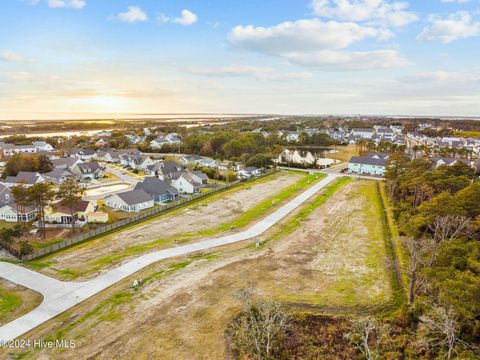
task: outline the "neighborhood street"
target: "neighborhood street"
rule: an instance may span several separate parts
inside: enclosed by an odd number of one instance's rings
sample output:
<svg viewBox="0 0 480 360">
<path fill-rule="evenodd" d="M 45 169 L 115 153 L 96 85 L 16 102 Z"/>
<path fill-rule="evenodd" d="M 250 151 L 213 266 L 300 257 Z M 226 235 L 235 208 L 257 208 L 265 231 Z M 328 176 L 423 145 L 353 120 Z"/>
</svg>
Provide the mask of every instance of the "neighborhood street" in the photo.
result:
<svg viewBox="0 0 480 360">
<path fill-rule="evenodd" d="M 15 283 L 39 292 L 45 297 L 38 308 L 5 325 L 0 328 L 0 340 L 6 341 L 15 339 L 103 290 L 126 278 L 149 265 L 161 260 L 184 255 L 254 238 L 261 234 L 274 225 L 334 180 L 344 175 L 338 174 L 327 174 L 326 177 L 248 229 L 234 234 L 213 239 L 149 253 L 128 262 L 92 280 L 84 282 L 63 282 L 14 264 L 4 262 L 0 262 L 0 277 Z"/>
</svg>

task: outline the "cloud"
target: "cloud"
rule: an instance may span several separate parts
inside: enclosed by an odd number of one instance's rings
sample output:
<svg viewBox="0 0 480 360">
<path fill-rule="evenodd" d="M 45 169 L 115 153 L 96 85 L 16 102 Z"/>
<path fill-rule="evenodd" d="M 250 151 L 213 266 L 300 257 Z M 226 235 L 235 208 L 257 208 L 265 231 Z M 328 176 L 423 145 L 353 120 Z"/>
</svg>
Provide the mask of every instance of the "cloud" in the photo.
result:
<svg viewBox="0 0 480 360">
<path fill-rule="evenodd" d="M 148 20 L 148 16 L 147 15 L 140 7 L 136 6 L 129 6 L 125 12 L 118 13 L 115 17 L 119 20 L 124 22 L 131 23 L 143 22 Z"/>
<path fill-rule="evenodd" d="M 181 11 L 181 16 L 176 18 L 171 21 L 173 22 L 182 25 L 187 26 L 191 25 L 197 22 L 198 18 L 196 14 L 186 9 L 185 9 Z"/>
<path fill-rule="evenodd" d="M 184 26 L 188 26 L 192 25 L 198 21 L 198 16 L 194 13 L 187 9 L 183 9 L 181 13 L 180 17 L 172 18 L 164 14 L 160 14 L 157 18 L 158 23 L 174 23 L 179 24 Z"/>
<path fill-rule="evenodd" d="M 432 72 L 424 72 L 411 74 L 407 76 L 401 78 L 401 80 L 405 82 L 418 83 L 441 83 L 450 84 L 454 83 L 459 84 L 467 84 L 467 83 L 480 85 L 480 74 L 475 75 L 470 73 L 453 72 L 443 71 L 434 71 Z"/>
<path fill-rule="evenodd" d="M 458 11 L 458 12 L 451 14 L 446 18 L 442 18 L 436 15 L 433 15 L 429 17 L 430 25 L 424 28 L 421 34 L 417 36 L 417 40 L 424 41 L 440 41 L 444 43 L 450 43 L 459 39 L 480 36 L 480 22 L 476 21 L 473 21 L 472 16 L 467 11 Z"/>
<path fill-rule="evenodd" d="M 186 70 L 192 74 L 210 77 L 253 77 L 259 80 L 276 81 L 303 80 L 310 78 L 313 74 L 305 72 L 276 72 L 273 68 L 267 67 L 261 67 L 242 65 L 229 65 L 231 66 L 217 67 L 193 67 Z"/>
<path fill-rule="evenodd" d="M 371 27 L 366 27 L 350 22 L 343 23 L 332 21 L 326 22 L 316 19 L 310 20 L 300 20 L 293 22 L 285 22 L 268 28 L 262 27 L 255 27 L 251 25 L 245 26 L 237 26 L 232 29 L 228 36 L 230 43 L 237 47 L 257 51 L 274 55 L 280 55 L 291 52 L 298 51 L 305 51 L 329 49 L 340 49 L 367 38 L 376 38 L 382 40 L 390 39 L 393 35 L 389 30 L 382 30 Z"/>
<path fill-rule="evenodd" d="M 361 51 L 350 52 L 341 50 L 360 41 L 370 38 L 381 40 L 386 40 L 393 36 L 391 32 L 387 30 L 364 26 L 351 22 L 340 22 L 332 21 L 324 22 L 318 19 L 300 20 L 293 22 L 285 22 L 271 27 L 237 26 L 231 30 L 228 36 L 229 42 L 235 47 L 270 55 L 284 58 L 295 64 L 306 66 L 314 66 L 336 70 L 362 70 L 380 68 L 386 68 L 409 65 L 409 61 L 401 56 L 397 51 L 391 50 Z"/>
<path fill-rule="evenodd" d="M 303 53 L 290 53 L 285 56 L 291 62 L 299 65 L 320 67 L 327 70 L 361 70 L 384 69 L 396 67 L 403 67 L 411 65 L 410 61 L 402 56 L 399 52 L 392 50 L 360 51 L 351 52 L 345 51 L 324 50 L 320 51 Z"/>
<path fill-rule="evenodd" d="M 26 61 L 25 57 L 23 56 L 22 55 L 10 50 L 2 50 L 4 51 L 0 51 L 0 60 L 2 60 L 8 62 L 19 62 Z"/>
<path fill-rule="evenodd" d="M 311 4 L 315 15 L 344 21 L 365 22 L 369 22 L 372 24 L 380 24 L 386 26 L 399 27 L 403 27 L 418 20 L 418 16 L 414 13 L 407 10 L 410 3 L 397 1 L 391 2 L 384 0 L 312 0 Z"/>
<path fill-rule="evenodd" d="M 47 5 L 51 8 L 66 8 L 77 9 L 81 9 L 86 6 L 86 1 L 84 0 L 47 0 Z M 37 1 L 33 1 L 31 2 L 35 4 L 39 2 Z"/>
<path fill-rule="evenodd" d="M 454 3 L 461 4 L 470 2 L 472 0 L 441 0 L 441 2 L 446 3 Z"/>
<path fill-rule="evenodd" d="M 189 72 L 196 75 L 211 76 L 217 77 L 236 76 L 249 76 L 269 73 L 273 72 L 273 68 L 251 66 L 241 65 L 230 65 L 232 66 L 218 67 L 193 67 L 188 69 Z"/>
<path fill-rule="evenodd" d="M 33 79 L 33 75 L 27 72 L 19 71 L 21 72 L 15 72 L 8 74 L 8 77 L 13 80 L 20 81 L 28 81 Z"/>
</svg>

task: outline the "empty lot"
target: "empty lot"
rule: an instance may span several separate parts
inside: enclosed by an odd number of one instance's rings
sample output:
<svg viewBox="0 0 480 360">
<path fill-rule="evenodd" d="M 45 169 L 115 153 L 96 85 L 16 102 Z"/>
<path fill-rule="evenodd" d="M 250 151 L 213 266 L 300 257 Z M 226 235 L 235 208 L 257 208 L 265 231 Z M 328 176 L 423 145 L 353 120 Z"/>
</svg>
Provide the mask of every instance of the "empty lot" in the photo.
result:
<svg viewBox="0 0 480 360">
<path fill-rule="evenodd" d="M 130 289 L 131 280 L 125 281 L 71 310 L 36 330 L 32 337 L 77 339 L 77 347 L 73 350 L 55 351 L 55 358 L 88 357 L 117 358 L 209 359 L 226 357 L 227 349 L 224 335 L 226 327 L 238 313 L 240 305 L 232 295 L 240 288 L 255 286 L 260 296 L 278 299 L 298 310 L 308 306 L 319 311 L 357 311 L 387 304 L 391 296 L 388 272 L 384 266 L 385 252 L 380 209 L 374 183 L 366 181 L 352 181 L 341 187 L 322 205 L 322 193 L 264 234 L 260 240 L 270 240 L 261 248 L 232 246 L 213 253 L 182 258 L 156 264 L 135 276 L 144 280 L 143 285 L 137 290 Z M 51 354 L 51 350 L 46 350 L 41 354 L 31 351 L 26 357 L 36 358 L 41 355 Z"/>
<path fill-rule="evenodd" d="M 98 272 L 108 267 L 145 252 L 173 246 L 224 231 L 230 231 L 230 225 L 246 225 L 250 219 L 267 211 L 277 204 L 269 201 L 283 191 L 285 199 L 294 195 L 297 189 L 308 186 L 314 176 L 296 172 L 283 172 L 248 183 L 166 214 L 154 219 L 62 251 L 37 261 L 31 262 L 28 266 L 55 277 L 66 279 L 82 279 L 95 276 Z"/>
</svg>

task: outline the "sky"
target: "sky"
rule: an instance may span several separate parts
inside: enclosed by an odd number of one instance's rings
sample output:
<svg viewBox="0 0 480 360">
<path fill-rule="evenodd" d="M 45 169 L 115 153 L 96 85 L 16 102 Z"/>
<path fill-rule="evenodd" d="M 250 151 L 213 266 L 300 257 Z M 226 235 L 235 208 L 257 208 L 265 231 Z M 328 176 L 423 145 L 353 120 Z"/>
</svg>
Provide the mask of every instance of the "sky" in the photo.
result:
<svg viewBox="0 0 480 360">
<path fill-rule="evenodd" d="M 0 118 L 39 118 L 51 113 L 226 113 L 303 114 L 480 116 L 480 0 L 430 0 L 408 1 L 373 0 L 67 0 L 1 0 L 0 16 Z"/>
</svg>

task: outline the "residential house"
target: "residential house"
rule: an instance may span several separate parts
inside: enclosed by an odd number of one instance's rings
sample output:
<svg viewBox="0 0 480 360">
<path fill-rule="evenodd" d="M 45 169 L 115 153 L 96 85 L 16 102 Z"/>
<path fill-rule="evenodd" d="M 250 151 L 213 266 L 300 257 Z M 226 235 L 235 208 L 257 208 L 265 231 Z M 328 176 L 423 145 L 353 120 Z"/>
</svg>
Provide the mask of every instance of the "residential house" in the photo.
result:
<svg viewBox="0 0 480 360">
<path fill-rule="evenodd" d="M 148 167 L 149 166 L 154 165 L 155 161 L 149 157 L 148 156 L 140 155 L 122 155 L 120 156 L 121 160 L 121 164 L 124 165 L 128 165 L 132 167 L 132 169 L 145 171 Z"/>
<path fill-rule="evenodd" d="M 79 163 L 74 166 L 71 170 L 76 177 L 80 180 L 91 180 L 104 177 L 105 168 L 100 165 L 96 162 L 89 162 L 87 163 Z"/>
<path fill-rule="evenodd" d="M 370 128 L 355 128 L 353 129 L 352 130 L 352 134 L 354 137 L 358 137 L 366 139 L 370 139 L 372 138 L 374 134 L 374 130 Z"/>
<path fill-rule="evenodd" d="M 209 179 L 207 175 L 204 173 L 200 171 L 190 171 L 191 176 L 194 181 L 199 184 L 207 184 Z"/>
<path fill-rule="evenodd" d="M 37 152 L 53 152 L 54 150 L 53 146 L 46 142 L 42 141 L 35 141 L 31 144 L 37 149 Z"/>
<path fill-rule="evenodd" d="M 14 201 L 13 196 L 11 190 L 6 186 L 0 183 L 0 207 L 2 207 Z"/>
<path fill-rule="evenodd" d="M 70 170 L 78 164 L 83 162 L 84 161 L 79 158 L 75 157 L 66 157 L 68 158 L 63 158 L 55 159 L 51 160 L 54 168 L 68 169 Z"/>
<path fill-rule="evenodd" d="M 165 180 L 172 177 L 172 174 L 180 172 L 184 169 L 183 168 L 175 162 L 171 161 L 164 161 L 157 163 L 158 165 L 158 170 L 157 168 L 154 175 L 161 179 Z"/>
<path fill-rule="evenodd" d="M 154 199 L 147 193 L 141 189 L 137 189 L 139 190 L 134 190 L 120 193 L 112 194 L 108 196 L 104 199 L 105 205 L 114 209 L 127 212 L 138 212 L 150 208 L 154 207 Z"/>
<path fill-rule="evenodd" d="M 20 221 L 29 222 L 35 220 L 37 212 L 35 206 L 27 206 L 20 211 L 15 203 L 10 203 L 0 208 L 0 220 L 8 222 L 15 222 Z"/>
<path fill-rule="evenodd" d="M 383 176 L 386 170 L 387 164 L 384 158 L 370 157 L 352 157 L 349 162 L 348 167 L 348 171 L 352 173 L 362 174 L 377 175 Z"/>
<path fill-rule="evenodd" d="M 87 149 L 74 149 L 69 152 L 70 157 L 77 157 L 85 161 L 91 160 L 95 157 L 96 153 L 96 151 L 95 150 Z"/>
<path fill-rule="evenodd" d="M 50 223 L 59 224 L 72 224 L 72 222 L 76 222 L 80 225 L 84 225 L 87 221 L 86 215 L 91 212 L 95 212 L 96 208 L 94 202 L 80 200 L 75 206 L 73 210 L 73 218 L 70 207 L 68 206 L 62 201 L 57 202 L 52 204 L 45 209 L 45 218 L 46 222 Z"/>
<path fill-rule="evenodd" d="M 238 176 L 241 178 L 249 178 L 254 176 L 258 176 L 261 174 L 261 170 L 255 167 L 246 167 L 246 168 L 239 171 L 238 172 Z"/>
<path fill-rule="evenodd" d="M 190 172 L 185 171 L 180 174 L 172 176 L 171 185 L 181 193 L 191 194 L 198 193 L 202 184 L 196 181 Z"/>
<path fill-rule="evenodd" d="M 54 168 L 52 171 L 42 174 L 45 179 L 46 182 L 49 182 L 55 184 L 61 184 L 65 183 L 68 179 L 75 178 L 75 176 L 70 170 L 62 168 Z"/>
<path fill-rule="evenodd" d="M 102 138 L 101 138 L 95 142 L 95 146 L 102 147 L 104 147 L 108 145 L 109 143 L 108 141 Z"/>
<path fill-rule="evenodd" d="M 110 131 L 103 131 L 99 132 L 95 134 L 96 136 L 101 138 L 102 137 L 110 137 L 112 136 L 112 132 Z"/>
<path fill-rule="evenodd" d="M 143 190 L 152 197 L 155 203 L 161 203 L 178 200 L 178 192 L 175 188 L 168 184 L 166 182 L 155 177 L 146 177 L 143 182 L 137 183 L 134 190 Z"/>
<path fill-rule="evenodd" d="M 18 145 L 15 147 L 15 151 L 18 153 L 23 153 L 30 154 L 35 153 L 37 152 L 37 148 L 32 144 L 30 145 Z"/>
<path fill-rule="evenodd" d="M 297 131 L 288 131 L 285 137 L 288 142 L 297 142 L 299 141 L 301 132 Z"/>
<path fill-rule="evenodd" d="M 45 181 L 44 177 L 39 173 L 37 172 L 20 172 L 15 176 L 7 176 L 5 180 L 4 181 L 4 185 L 8 187 L 13 187 L 20 184 L 25 185 L 23 186 L 29 187 L 34 185 Z"/>
<path fill-rule="evenodd" d="M 448 166 L 452 166 L 460 162 L 462 162 L 468 166 L 472 166 L 472 162 L 470 160 L 466 159 L 458 158 L 434 157 L 431 159 L 434 163 L 434 166 L 437 167 L 444 165 Z"/>
</svg>

